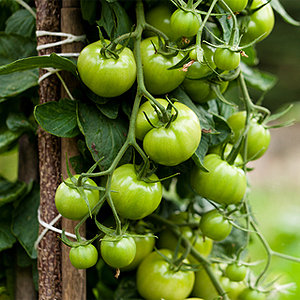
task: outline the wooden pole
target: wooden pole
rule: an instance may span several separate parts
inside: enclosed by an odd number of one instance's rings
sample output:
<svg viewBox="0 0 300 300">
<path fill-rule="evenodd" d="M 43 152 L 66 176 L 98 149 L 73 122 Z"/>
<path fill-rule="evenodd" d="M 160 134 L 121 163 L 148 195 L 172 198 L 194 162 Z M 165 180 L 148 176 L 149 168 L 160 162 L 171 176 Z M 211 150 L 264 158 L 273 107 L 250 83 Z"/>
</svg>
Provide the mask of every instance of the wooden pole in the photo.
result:
<svg viewBox="0 0 300 300">
<path fill-rule="evenodd" d="M 40 175 L 40 209 L 41 219 L 49 224 L 58 213 L 55 206 L 55 192 L 57 187 L 61 181 L 60 170 L 61 163 L 60 154 L 60 139 L 46 132 L 40 128 L 38 132 L 39 165 Z M 61 245 L 56 233 L 48 231 L 39 244 L 38 249 L 39 292 L 39 299 L 46 300 L 55 300 L 62 299 L 61 284 Z M 36 22 L 37 30 L 42 30 L 56 32 L 60 32 L 60 22 L 59 17 L 60 7 L 57 0 L 35 0 L 37 17 Z M 40 103 L 60 100 L 60 83 L 56 75 L 52 75 L 41 82 L 39 90 L 40 99 Z M 41 45 L 57 41 L 57 37 L 49 36 L 43 36 L 38 38 L 38 45 Z M 39 55 L 49 54 L 53 52 L 61 52 L 56 48 L 48 48 L 43 50 L 39 51 Z M 40 70 L 40 77 L 44 74 L 45 70 Z M 40 225 L 40 231 L 44 229 Z"/>
<path fill-rule="evenodd" d="M 86 299 L 86 270 L 79 270 L 73 267 L 69 259 L 69 254 L 70 248 L 63 244 L 62 245 L 62 292 L 63 300 L 82 300 Z M 84 34 L 84 30 L 82 24 L 80 4 L 80 1 L 76 0 L 62 0 L 61 19 L 61 32 L 68 33 L 78 36 Z M 65 159 L 65 154 L 67 154 L 68 158 L 78 155 L 77 142 L 76 138 L 71 139 L 69 138 L 61 138 L 61 146 L 62 160 L 61 167 L 62 175 L 67 178 L 66 164 Z M 81 51 L 84 45 L 83 43 L 79 42 L 72 43 L 61 45 L 62 53 L 77 53 Z M 67 86 L 71 92 L 77 87 L 78 82 L 71 73 L 62 72 L 62 76 Z M 79 223 L 77 222 L 62 218 L 62 228 L 66 228 L 66 231 L 74 233 L 74 227 Z M 61 95 L 63 99 L 68 97 L 66 91 L 62 89 Z M 81 226 L 81 236 L 85 236 L 85 226 Z M 70 169 L 72 173 L 75 174 L 74 170 Z"/>
</svg>

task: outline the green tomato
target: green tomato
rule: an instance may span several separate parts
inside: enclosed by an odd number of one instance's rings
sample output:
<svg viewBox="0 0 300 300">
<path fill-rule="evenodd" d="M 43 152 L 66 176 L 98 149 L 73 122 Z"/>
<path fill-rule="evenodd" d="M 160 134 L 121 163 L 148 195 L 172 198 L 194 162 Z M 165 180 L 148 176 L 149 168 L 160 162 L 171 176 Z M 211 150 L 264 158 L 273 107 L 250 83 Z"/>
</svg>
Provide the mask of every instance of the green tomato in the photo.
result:
<svg viewBox="0 0 300 300">
<path fill-rule="evenodd" d="M 176 88 L 181 84 L 185 77 L 185 73 L 179 69 L 167 70 L 171 67 L 178 63 L 184 56 L 184 54 L 180 52 L 175 56 L 169 57 L 164 56 L 156 52 L 153 46 L 153 43 L 157 49 L 159 48 L 158 37 L 149 37 L 151 38 L 144 39 L 141 43 L 141 55 L 143 67 L 145 85 L 147 90 L 154 95 L 158 95 L 165 94 L 170 92 Z"/>
<path fill-rule="evenodd" d="M 155 243 L 155 238 L 156 237 L 148 235 L 150 236 L 145 235 L 145 237 L 134 237 L 134 240 L 136 244 L 136 254 L 132 262 L 127 266 L 123 268 L 122 267 L 122 271 L 130 271 L 136 269 L 143 259 L 149 254 L 153 251 Z"/>
<path fill-rule="evenodd" d="M 209 238 L 204 239 L 202 235 L 199 231 L 195 230 L 188 226 L 181 226 L 180 229 L 183 236 L 189 239 L 193 246 L 202 256 L 207 257 L 211 253 L 213 245 L 213 241 Z M 178 240 L 171 230 L 165 228 L 159 235 L 158 243 L 158 248 L 164 248 L 169 249 L 174 251 L 178 243 Z M 185 222 L 199 222 L 201 218 L 197 217 L 193 217 L 192 219 L 189 219 L 187 212 L 176 213 L 171 215 L 168 219 L 176 223 L 177 224 L 181 224 Z M 192 255 L 188 255 L 188 260 L 192 263 L 199 263 Z M 184 252 L 185 250 L 182 244 L 179 249 L 180 252 Z"/>
<path fill-rule="evenodd" d="M 101 242 L 100 247 L 101 255 L 104 261 L 110 266 L 114 268 L 123 268 L 129 265 L 134 260 L 136 253 L 136 245 L 134 239 L 131 237 L 125 237 L 119 240 L 111 241 L 111 237 L 105 235 Z"/>
<path fill-rule="evenodd" d="M 230 8 L 233 12 L 240 12 L 244 9 L 245 9 L 248 3 L 248 0 L 223 0 Z M 227 10 L 225 6 L 221 2 L 220 5 L 224 10 Z"/>
<path fill-rule="evenodd" d="M 98 41 L 86 46 L 81 52 L 78 58 L 77 66 L 80 77 L 84 84 L 96 94 L 100 96 L 109 98 L 118 96 L 129 90 L 135 81 L 136 77 L 136 64 L 134 56 L 132 52 L 129 48 L 125 47 L 119 55 L 118 59 L 104 57 L 100 52 L 103 45 L 101 41 Z M 117 49 L 122 47 L 121 45 L 117 45 Z"/>
<path fill-rule="evenodd" d="M 207 212 L 203 214 L 203 215 L 200 222 L 200 228 L 204 236 L 206 236 L 216 241 L 221 241 L 225 239 L 230 233 L 232 229 L 232 225 L 229 222 L 217 209 L 213 209 L 213 210 Z"/>
<path fill-rule="evenodd" d="M 235 281 L 238 282 L 244 280 L 246 276 L 248 268 L 244 265 L 233 264 L 229 264 L 226 268 L 225 270 L 225 274 L 231 281 Z"/>
<path fill-rule="evenodd" d="M 244 45 L 248 44 L 260 37 L 258 42 L 264 39 L 269 36 L 273 29 L 275 22 L 274 12 L 270 3 L 268 3 L 262 7 L 262 8 L 250 15 L 250 20 L 247 31 L 243 35 L 241 40 L 241 44 Z M 252 4 L 250 8 L 253 9 L 257 8 L 266 3 L 267 3 L 267 0 L 253 0 Z"/>
<path fill-rule="evenodd" d="M 246 286 L 245 286 L 244 282 L 240 281 L 240 282 L 229 281 L 231 280 L 227 277 L 223 276 L 219 279 L 220 283 L 226 292 L 230 300 L 237 300 L 240 293 L 244 290 Z"/>
<path fill-rule="evenodd" d="M 247 149 L 247 157 L 252 160 L 255 160 L 261 157 L 267 150 L 270 144 L 271 136 L 269 129 L 265 128 L 264 125 L 258 123 L 256 119 L 252 118 L 250 122 L 250 127 L 248 132 Z M 245 129 L 246 113 L 245 111 L 241 111 L 234 114 L 227 119 L 227 121 L 233 131 L 233 135 L 231 141 L 234 144 L 240 137 L 243 133 Z"/>
<path fill-rule="evenodd" d="M 217 203 L 224 205 L 236 204 L 241 201 L 246 191 L 247 182 L 245 172 L 240 168 L 230 164 L 226 161 L 221 159 L 220 155 L 214 154 L 209 154 L 204 157 L 203 165 L 209 171 L 206 172 L 195 166 L 191 173 L 191 177 L 190 181 L 192 187 L 196 193 L 203 197 L 214 201 Z"/>
<path fill-rule="evenodd" d="M 237 299 L 238 300 L 265 300 L 266 298 L 266 294 L 261 292 L 260 291 L 249 288 L 245 288 L 239 295 Z"/>
<path fill-rule="evenodd" d="M 77 189 L 70 187 L 63 182 L 58 186 L 55 195 L 55 204 L 58 211 L 63 217 L 73 220 L 81 220 L 85 215 L 89 213 L 88 207 L 84 199 Z M 84 192 L 89 203 L 90 209 L 92 210 L 99 200 L 99 191 L 97 190 L 84 189 Z M 91 179 L 89 178 L 85 180 L 84 184 L 90 185 L 95 187 L 98 185 Z M 67 183 L 71 183 L 70 177 L 65 180 Z M 78 174 L 74 176 L 77 180 L 79 176 Z"/>
<path fill-rule="evenodd" d="M 143 147 L 146 154 L 154 161 L 162 165 L 169 166 L 175 166 L 189 159 L 195 152 L 200 142 L 201 136 L 201 130 L 199 118 L 189 107 L 179 102 L 175 102 L 174 105 L 178 111 L 178 117 L 168 126 L 164 125 L 150 130 L 145 136 L 143 142 Z"/>
<path fill-rule="evenodd" d="M 89 268 L 93 266 L 97 263 L 98 257 L 98 252 L 95 246 L 91 244 L 90 244 L 82 246 L 74 247 L 70 248 L 69 257 L 70 261 L 73 266 L 78 269 L 85 269 Z"/>
<path fill-rule="evenodd" d="M 240 60 L 240 54 L 239 52 L 235 52 L 229 49 L 225 48 L 217 48 L 215 52 L 214 53 L 214 62 L 217 67 L 222 70 L 231 70 L 235 69 L 239 66 Z"/>
<path fill-rule="evenodd" d="M 186 12 L 179 8 L 172 14 L 171 19 L 171 26 L 174 32 L 180 36 L 188 37 L 196 35 L 200 27 L 200 23 L 199 19 L 195 13 L 190 12 Z"/>
<path fill-rule="evenodd" d="M 142 298 L 148 300 L 159 300 L 163 299 L 168 300 L 180 300 L 188 297 L 192 290 L 194 285 L 195 275 L 193 271 L 176 271 L 171 269 L 169 263 L 158 253 L 154 251 L 147 256 L 140 264 L 137 270 L 136 279 L 137 277 L 137 289 Z M 160 252 L 172 260 L 173 255 L 172 251 L 168 249 L 161 249 Z M 183 262 L 188 263 L 187 258 Z"/>
<path fill-rule="evenodd" d="M 162 197 L 162 187 L 160 182 L 147 182 L 139 179 L 133 164 L 125 164 L 115 169 L 112 176 L 111 187 L 112 192 L 111 197 L 116 210 L 121 216 L 127 219 L 132 219 L 134 220 L 141 219 L 152 213 L 160 204 Z M 156 181 L 160 179 L 153 173 L 149 178 L 149 180 Z"/>
<path fill-rule="evenodd" d="M 147 23 L 153 26 L 161 31 L 168 36 L 170 40 L 174 40 L 180 37 L 181 36 L 174 32 L 171 26 L 171 21 L 172 11 L 170 7 L 170 6 L 160 2 L 156 5 L 150 8 L 145 14 L 145 19 Z M 155 32 L 147 31 L 145 32 L 144 32 L 147 37 L 152 36 L 156 36 Z"/>
</svg>

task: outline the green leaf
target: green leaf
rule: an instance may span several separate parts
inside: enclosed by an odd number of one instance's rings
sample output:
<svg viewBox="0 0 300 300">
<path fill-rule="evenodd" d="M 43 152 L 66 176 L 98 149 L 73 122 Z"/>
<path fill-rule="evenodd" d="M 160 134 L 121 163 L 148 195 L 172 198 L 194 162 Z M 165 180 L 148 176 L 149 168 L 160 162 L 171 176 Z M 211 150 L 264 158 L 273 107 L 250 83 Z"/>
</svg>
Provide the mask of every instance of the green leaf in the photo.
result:
<svg viewBox="0 0 300 300">
<path fill-rule="evenodd" d="M 104 105 L 96 104 L 98 108 L 101 112 L 102 113 L 107 117 L 111 119 L 115 119 L 117 118 L 119 109 L 120 103 L 117 103 L 113 101 L 110 101 Z"/>
<path fill-rule="evenodd" d="M 255 68 L 251 68 L 249 67 L 245 64 L 241 62 L 240 65 L 243 74 L 248 86 L 260 91 L 264 92 L 269 90 L 277 83 L 278 79 L 275 75 L 265 72 L 259 70 Z"/>
<path fill-rule="evenodd" d="M 6 21 L 6 24 L 5 33 L 9 34 L 12 33 L 18 34 L 25 37 L 35 37 L 36 24 L 36 20 L 32 14 L 27 10 L 25 9 L 21 9 L 12 14 Z"/>
<path fill-rule="evenodd" d="M 192 157 L 193 161 L 194 161 L 198 168 L 202 169 L 203 171 L 207 171 L 207 170 L 204 166 L 203 161 L 206 154 L 208 150 L 210 141 L 210 134 L 204 133 L 203 132 L 200 143 L 196 151 Z"/>
<path fill-rule="evenodd" d="M 95 23 L 96 17 L 96 13 L 98 10 L 98 1 L 81 0 L 80 2 L 81 6 L 81 10 L 83 19 L 89 22 L 91 25 Z"/>
<path fill-rule="evenodd" d="M 94 106 L 85 104 L 80 102 L 78 105 L 78 122 L 80 130 L 85 137 L 87 146 L 96 162 L 101 158 L 104 158 L 99 164 L 100 168 L 105 170 L 110 166 L 119 151 L 123 145 L 126 139 L 128 128 L 127 123 L 118 118 L 114 120 L 110 119 L 105 116 Z M 129 153 L 123 157 L 123 161 L 127 161 L 130 158 Z"/>
<path fill-rule="evenodd" d="M 7 65 L 0 66 L 0 75 L 4 75 L 19 71 L 31 70 L 38 68 L 49 68 L 51 67 L 57 69 L 64 70 L 70 72 L 78 78 L 76 65 L 69 59 L 61 57 L 53 52 L 50 56 L 37 56 L 20 59 L 13 62 Z"/>
<path fill-rule="evenodd" d="M 285 9 L 282 5 L 279 0 L 272 0 L 271 3 L 272 8 L 283 18 L 283 20 L 292 25 L 296 26 L 300 26 L 300 22 L 295 20 L 287 13 Z"/>
<path fill-rule="evenodd" d="M 11 149 L 15 144 L 15 143 L 21 135 L 23 132 L 23 130 L 14 132 L 8 129 L 1 128 L 0 131 L 0 153 L 3 153 Z"/>
<path fill-rule="evenodd" d="M 215 125 L 215 129 L 220 133 L 218 134 L 213 134 L 211 135 L 210 146 L 212 145 L 216 145 L 222 143 L 227 138 L 230 133 L 231 135 L 231 130 L 225 118 L 216 114 L 213 114 L 213 118 Z"/>
<path fill-rule="evenodd" d="M 25 115 L 21 112 L 10 112 L 6 121 L 6 126 L 7 124 L 8 129 L 14 132 L 23 131 L 29 131 L 34 130 L 34 132 L 37 128 L 34 127 L 27 119 Z"/>
<path fill-rule="evenodd" d="M 37 121 L 42 128 L 46 131 L 54 135 L 61 137 L 65 137 L 69 138 L 77 136 L 80 132 L 77 124 L 76 105 L 76 101 L 68 99 L 62 99 L 58 102 L 53 101 L 42 104 L 36 106 L 34 110 L 34 115 Z"/>
<path fill-rule="evenodd" d="M 13 213 L 13 221 L 12 228 L 13 232 L 17 238 L 20 243 L 26 251 L 31 258 L 37 258 L 37 252 L 34 248 L 34 243 L 38 237 L 39 229 L 39 225 L 37 217 L 37 210 L 39 206 L 40 199 L 39 186 L 38 184 L 34 184 L 30 192 L 21 201 L 16 209 Z"/>
<path fill-rule="evenodd" d="M 25 191 L 27 186 L 26 183 L 25 183 L 21 181 L 11 182 L 1 177 L 0 178 L 0 206 L 2 206 L 7 203 L 15 201 L 17 199 L 24 194 Z"/>
<path fill-rule="evenodd" d="M 11 230 L 11 223 L 13 206 L 11 205 L 6 205 L 0 208 L 0 252 L 6 249 L 7 249 L 11 248 L 16 241 L 16 237 L 14 235 Z"/>
</svg>

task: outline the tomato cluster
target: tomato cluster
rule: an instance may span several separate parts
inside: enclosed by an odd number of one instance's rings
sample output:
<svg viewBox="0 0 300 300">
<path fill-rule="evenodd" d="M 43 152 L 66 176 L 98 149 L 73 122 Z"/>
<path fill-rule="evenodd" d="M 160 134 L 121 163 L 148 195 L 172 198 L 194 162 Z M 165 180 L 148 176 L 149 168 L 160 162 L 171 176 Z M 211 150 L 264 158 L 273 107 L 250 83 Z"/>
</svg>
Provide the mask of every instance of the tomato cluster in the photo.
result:
<svg viewBox="0 0 300 300">
<path fill-rule="evenodd" d="M 193 299 L 214 299 L 219 296 L 225 299 L 264 299 L 266 293 L 247 281 L 250 270 L 247 263 L 242 261 L 242 253 L 250 238 L 242 238 L 249 233 L 249 225 L 252 219 L 247 200 L 247 163 L 262 156 L 270 144 L 270 133 L 266 123 L 268 110 L 252 103 L 248 93 L 241 65 L 241 55 L 246 56 L 240 42 L 248 47 L 270 33 L 273 28 L 269 3 L 255 11 L 264 0 L 244 1 L 220 0 L 212 8 L 210 18 L 204 19 L 199 10 L 194 7 L 191 1 L 176 7 L 171 3 L 160 3 L 144 8 L 139 0 L 136 9 L 136 29 L 109 41 L 103 38 L 86 46 L 79 55 L 77 69 L 81 82 L 90 95 L 96 94 L 86 101 L 97 99 L 96 103 L 102 115 L 108 116 L 113 127 L 117 126 L 116 118 L 128 123 L 128 131 L 116 134 L 125 138 L 116 156 L 111 161 L 110 166 L 103 170 L 100 160 L 95 159 L 106 138 L 103 134 L 99 149 L 88 145 L 96 163 L 87 173 L 71 176 L 57 188 L 55 201 L 58 210 L 62 216 L 74 220 L 85 220 L 89 217 L 93 217 L 98 228 L 98 251 L 91 243 L 96 239 L 71 243 L 70 259 L 75 268 L 87 268 L 96 264 L 99 250 L 103 264 L 123 274 L 134 274 L 135 292 L 144 299 Z M 238 84 L 244 101 L 240 111 L 226 97 L 226 90 Z M 220 262 L 217 256 L 223 244 L 233 252 L 226 262 Z M 113 104 L 122 102 L 114 116 L 109 115 Z M 201 1 L 201 12 L 211 6 L 211 1 Z M 238 27 L 247 16 L 250 25 L 246 28 Z M 260 14 L 270 17 L 267 21 L 260 18 Z M 260 30 L 265 31 L 265 35 L 261 37 Z M 229 25 L 231 35 L 226 31 Z M 93 172 L 98 166 L 100 172 Z M 107 222 L 110 217 L 114 222 Z"/>
</svg>

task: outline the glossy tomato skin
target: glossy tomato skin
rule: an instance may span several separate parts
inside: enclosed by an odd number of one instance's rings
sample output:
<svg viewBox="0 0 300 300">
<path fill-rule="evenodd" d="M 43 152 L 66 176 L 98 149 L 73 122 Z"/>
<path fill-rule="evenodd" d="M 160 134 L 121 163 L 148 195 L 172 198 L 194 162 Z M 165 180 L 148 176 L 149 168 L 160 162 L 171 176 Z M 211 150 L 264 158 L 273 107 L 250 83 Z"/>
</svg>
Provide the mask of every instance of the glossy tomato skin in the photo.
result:
<svg viewBox="0 0 300 300">
<path fill-rule="evenodd" d="M 275 23 L 275 19 L 273 10 L 270 2 L 257 11 L 250 15 L 250 21 L 248 29 L 243 35 L 241 42 L 242 46 L 250 43 L 264 34 L 258 41 L 262 41 L 268 36 L 269 36 L 273 29 Z M 267 2 L 267 0 L 254 0 L 251 6 L 251 10 L 259 7 Z"/>
<path fill-rule="evenodd" d="M 171 17 L 173 12 L 169 5 L 165 4 L 161 2 L 156 5 L 152 7 L 146 12 L 145 17 L 146 22 L 151 25 L 158 29 L 168 36 L 170 40 L 174 40 L 180 37 L 181 36 L 174 32 L 171 26 Z M 146 34 L 147 37 L 151 36 L 155 36 L 157 35 L 153 32 L 147 31 Z"/>
<path fill-rule="evenodd" d="M 139 180 L 133 164 L 126 164 L 117 168 L 113 173 L 111 184 L 111 191 L 112 189 L 111 197 L 117 212 L 123 217 L 127 219 L 132 219 L 134 220 L 141 219 L 152 213 L 157 208 L 161 201 L 162 197 L 162 187 L 160 182 L 151 183 Z M 149 178 L 149 180 L 155 181 L 160 179 L 153 173 Z"/>
<path fill-rule="evenodd" d="M 110 266 L 114 268 L 122 268 L 127 266 L 133 261 L 136 254 L 136 245 L 134 239 L 131 237 L 125 237 L 120 240 L 112 241 L 107 239 L 112 238 L 105 235 L 100 244 L 100 249 L 103 260 Z"/>
<path fill-rule="evenodd" d="M 201 219 L 200 224 L 200 228 L 204 236 L 206 236 L 212 239 L 212 240 L 219 241 L 224 240 L 230 233 L 232 229 L 232 226 L 226 218 L 216 209 L 204 213 L 204 214 Z"/>
<path fill-rule="evenodd" d="M 214 62 L 217 67 L 222 70 L 231 70 L 235 69 L 239 66 L 240 60 L 240 53 L 238 52 L 231 51 L 230 49 L 224 48 L 217 48 L 215 52 L 214 53 Z"/>
<path fill-rule="evenodd" d="M 266 298 L 266 294 L 256 290 L 249 288 L 245 288 L 239 295 L 237 299 L 238 300 L 265 300 Z"/>
<path fill-rule="evenodd" d="M 201 130 L 199 118 L 189 107 L 179 102 L 175 102 L 174 105 L 178 111 L 178 116 L 168 127 L 164 126 L 151 129 L 145 136 L 143 142 L 143 147 L 146 154 L 154 161 L 162 165 L 169 166 L 174 166 L 187 160 L 194 154 L 200 142 L 201 136 Z"/>
<path fill-rule="evenodd" d="M 68 187 L 63 181 L 58 187 L 55 194 L 55 204 L 58 211 L 63 217 L 73 220 L 81 220 L 89 212 L 88 207 L 84 199 L 80 194 L 77 189 Z M 89 202 L 90 208 L 92 210 L 94 206 L 98 203 L 99 199 L 99 190 L 91 190 L 85 189 L 84 192 Z M 97 185 L 92 179 L 88 178 L 84 183 L 96 187 Z M 71 183 L 70 177 L 65 180 L 67 183 Z M 76 175 L 74 177 L 78 179 L 79 175 Z"/>
<path fill-rule="evenodd" d="M 184 56 L 184 54 L 180 52 L 175 56 L 171 57 L 167 57 L 155 52 L 153 45 L 154 44 L 158 50 L 158 37 L 150 37 L 141 41 L 141 55 L 143 67 L 145 85 L 147 89 L 150 93 L 154 95 L 158 95 L 165 94 L 170 92 L 176 88 L 181 84 L 185 77 L 185 73 L 179 69 L 169 70 L 167 69 L 173 66 L 181 60 Z"/>
<path fill-rule="evenodd" d="M 247 267 L 244 265 L 233 264 L 229 264 L 226 268 L 225 270 L 225 274 L 231 281 L 235 281 L 238 282 L 244 280 L 246 276 L 247 272 Z"/>
<path fill-rule="evenodd" d="M 174 32 L 176 33 L 180 36 L 188 37 L 196 35 L 198 31 L 200 26 L 200 22 L 198 18 L 194 13 L 190 12 L 186 12 L 179 8 L 172 14 L 171 19 L 171 26 Z"/>
<path fill-rule="evenodd" d="M 248 0 L 224 0 L 224 1 L 230 8 L 233 12 L 240 12 L 244 9 L 245 9 L 248 3 Z M 222 3 L 220 3 L 221 7 L 226 10 L 227 10 L 225 6 L 224 7 Z"/>
<path fill-rule="evenodd" d="M 98 252 L 95 246 L 91 244 L 90 244 L 82 246 L 74 247 L 70 248 L 69 257 L 70 261 L 75 268 L 80 269 L 85 269 L 89 268 L 93 266 L 97 263 L 98 257 Z"/>
<path fill-rule="evenodd" d="M 159 300 L 163 299 L 168 300 L 180 300 L 188 297 L 192 290 L 194 284 L 195 276 L 194 271 L 177 271 L 171 270 L 168 262 L 158 253 L 154 251 L 151 253 L 142 261 L 137 270 L 137 289 L 142 298 L 148 300 Z M 159 251 L 172 260 L 173 252 L 170 250 L 166 249 L 162 249 Z M 188 259 L 183 261 L 188 263 Z"/>
<path fill-rule="evenodd" d="M 148 237 L 147 235 L 144 237 L 134 237 L 134 240 L 136 244 L 136 254 L 133 260 L 128 266 L 124 267 L 121 271 L 130 271 L 136 269 L 143 259 L 149 254 L 153 251 L 155 243 L 155 237 L 150 235 Z"/>
<path fill-rule="evenodd" d="M 135 81 L 136 77 L 136 64 L 134 56 L 132 52 L 129 48 L 125 47 L 119 55 L 119 59 L 110 58 L 106 58 L 99 52 L 103 46 L 102 41 L 98 41 L 86 46 L 81 52 L 78 58 L 77 65 L 78 71 L 82 81 L 88 87 L 96 94 L 102 97 L 107 97 L 107 98 L 119 96 L 129 90 Z M 120 48 L 121 44 L 117 47 Z"/>
<path fill-rule="evenodd" d="M 210 172 L 205 172 L 195 166 L 192 171 L 190 181 L 192 187 L 196 193 L 203 197 L 214 201 L 217 203 L 225 205 L 236 204 L 241 201 L 246 191 L 246 187 L 247 185 L 245 172 L 240 168 L 230 164 L 224 160 L 222 160 L 220 156 L 216 154 L 209 154 L 204 157 L 204 167 Z"/>
<path fill-rule="evenodd" d="M 255 160 L 259 158 L 266 152 L 268 148 L 270 143 L 271 137 L 270 131 L 261 124 L 258 123 L 256 119 L 251 119 L 250 127 L 248 132 L 247 149 L 247 157 L 252 160 Z M 241 111 L 234 114 L 227 119 L 227 121 L 233 131 L 233 135 L 231 141 L 233 144 L 237 141 L 244 131 L 245 125 L 246 115 L 246 111 Z"/>
<path fill-rule="evenodd" d="M 223 276 L 219 279 L 220 281 L 220 283 L 226 292 L 230 300 L 237 300 L 239 295 L 245 288 L 246 287 L 244 282 L 240 281 L 241 282 L 229 281 L 231 280 L 227 277 Z"/>
<path fill-rule="evenodd" d="M 203 238 L 202 234 L 198 230 L 194 230 L 188 226 L 181 226 L 180 228 L 183 236 L 189 239 L 193 246 L 202 256 L 207 257 L 211 253 L 213 245 L 213 241 L 209 238 Z M 164 248 L 169 249 L 174 251 L 178 243 L 178 238 L 173 234 L 171 230 L 165 229 L 159 234 L 159 238 L 157 244 L 159 248 Z M 177 224 L 181 224 L 185 222 L 200 222 L 200 218 L 194 217 L 191 220 L 186 212 L 181 212 L 179 213 L 173 214 L 167 218 Z M 200 263 L 191 255 L 189 255 L 188 258 L 191 263 Z M 179 251 L 182 252 L 185 250 L 183 246 L 180 246 Z"/>
</svg>

